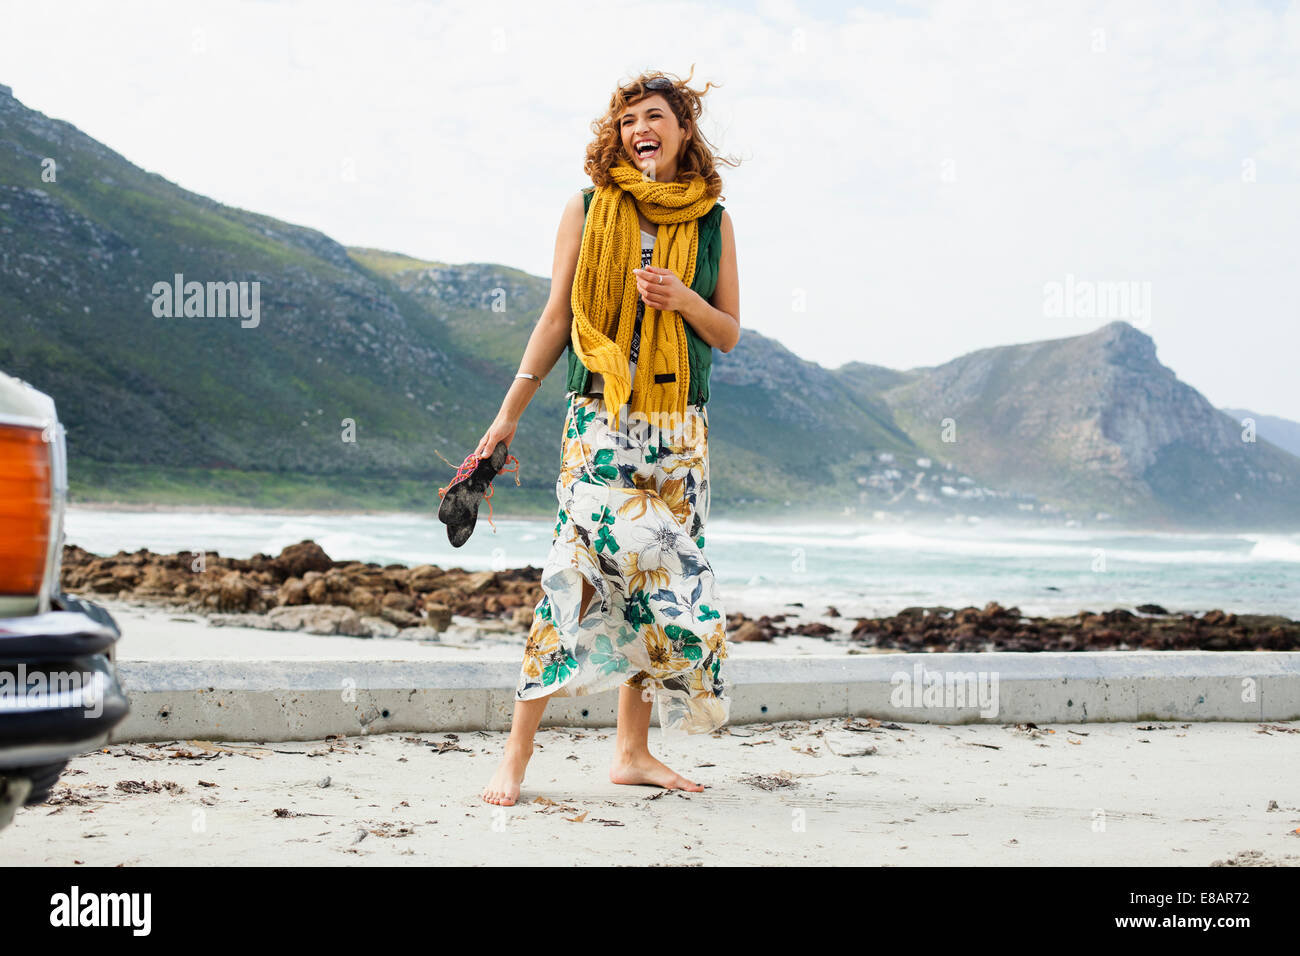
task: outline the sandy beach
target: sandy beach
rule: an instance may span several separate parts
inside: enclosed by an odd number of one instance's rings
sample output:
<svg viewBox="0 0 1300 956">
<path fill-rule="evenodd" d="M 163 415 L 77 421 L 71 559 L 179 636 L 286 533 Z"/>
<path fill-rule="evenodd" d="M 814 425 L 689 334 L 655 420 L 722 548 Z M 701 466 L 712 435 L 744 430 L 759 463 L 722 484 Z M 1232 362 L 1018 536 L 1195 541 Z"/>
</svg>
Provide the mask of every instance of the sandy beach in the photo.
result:
<svg viewBox="0 0 1300 956">
<path fill-rule="evenodd" d="M 708 787 L 702 794 L 613 785 L 606 776 L 614 738 L 607 731 L 542 730 L 518 805 L 500 809 L 478 799 L 503 749 L 504 733 L 399 734 L 293 743 L 214 744 L 200 741 L 114 745 L 72 761 L 48 804 L 23 809 L 0 837 L 0 857 L 8 865 L 382 865 L 391 863 L 621 865 L 833 864 L 898 865 L 1300 865 L 1299 724 L 1092 724 L 1080 727 L 882 725 L 862 718 L 735 726 L 664 749 L 652 730 L 651 746 L 667 763 Z"/>
</svg>

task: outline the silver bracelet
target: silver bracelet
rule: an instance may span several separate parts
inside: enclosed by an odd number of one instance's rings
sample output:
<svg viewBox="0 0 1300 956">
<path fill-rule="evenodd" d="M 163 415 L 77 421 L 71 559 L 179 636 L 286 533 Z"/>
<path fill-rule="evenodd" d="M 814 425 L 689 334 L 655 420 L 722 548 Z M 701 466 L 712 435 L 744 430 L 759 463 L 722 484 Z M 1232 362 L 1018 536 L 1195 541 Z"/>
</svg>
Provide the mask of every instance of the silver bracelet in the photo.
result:
<svg viewBox="0 0 1300 956">
<path fill-rule="evenodd" d="M 522 378 L 532 379 L 540 384 L 543 380 L 541 378 L 531 373 L 523 372 L 518 372 L 515 377 L 515 379 Z"/>
</svg>

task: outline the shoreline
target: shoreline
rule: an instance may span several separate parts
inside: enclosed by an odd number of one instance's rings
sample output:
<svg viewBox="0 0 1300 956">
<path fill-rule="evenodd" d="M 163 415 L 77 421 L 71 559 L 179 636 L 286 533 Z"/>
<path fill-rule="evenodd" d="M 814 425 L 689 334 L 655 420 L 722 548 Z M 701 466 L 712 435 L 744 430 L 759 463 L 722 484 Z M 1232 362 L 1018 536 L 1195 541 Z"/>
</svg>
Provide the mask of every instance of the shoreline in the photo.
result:
<svg viewBox="0 0 1300 956">
<path fill-rule="evenodd" d="M 1002 516 L 905 514 L 890 511 L 864 510 L 847 514 L 830 510 L 802 510 L 795 514 L 778 509 L 764 510 L 748 506 L 738 507 L 733 514 L 714 506 L 711 520 L 727 522 L 749 520 L 744 516 L 755 515 L 766 524 L 778 527 L 815 523 L 847 522 L 864 525 L 905 526 L 917 529 L 974 528 L 984 525 L 1016 530 L 1059 529 L 1063 531 L 1106 530 L 1124 534 L 1189 535 L 1221 534 L 1225 535 L 1294 534 L 1300 529 L 1279 529 L 1275 527 L 1233 527 L 1154 524 L 1150 525 L 1070 518 L 1062 515 Z M 436 520 L 437 508 L 414 510 L 399 509 L 258 507 L 245 505 L 137 503 L 130 502 L 70 500 L 67 508 L 110 512 L 156 514 L 176 513 L 287 516 L 321 515 L 335 517 L 362 516 L 417 516 Z M 493 510 L 493 520 L 516 521 L 544 521 L 553 519 L 553 509 L 532 513 Z M 487 508 L 482 506 L 479 520 L 486 520 Z"/>
<path fill-rule="evenodd" d="M 155 605 L 161 612 L 218 615 L 229 625 L 362 637 L 440 641 L 457 617 L 479 622 L 474 630 L 499 629 L 522 639 L 536 623 L 537 606 L 543 595 L 540 567 L 474 571 L 436 566 L 334 561 L 314 540 L 306 539 L 273 556 L 261 552 L 248 559 L 225 558 L 214 552 L 153 553 L 147 549 L 101 557 L 72 545 L 64 546 L 61 585 L 66 593 Z M 790 634 L 849 647 L 849 654 L 882 650 L 965 653 L 1114 650 L 1300 651 L 1300 622 L 1281 615 L 1228 613 L 1215 607 L 1198 615 L 1149 604 L 1056 616 L 1029 616 L 991 600 L 984 607 L 912 606 L 884 616 L 844 615 L 832 604 L 819 612 L 797 601 L 757 616 L 732 607 L 725 621 L 728 642 L 767 642 Z"/>
</svg>

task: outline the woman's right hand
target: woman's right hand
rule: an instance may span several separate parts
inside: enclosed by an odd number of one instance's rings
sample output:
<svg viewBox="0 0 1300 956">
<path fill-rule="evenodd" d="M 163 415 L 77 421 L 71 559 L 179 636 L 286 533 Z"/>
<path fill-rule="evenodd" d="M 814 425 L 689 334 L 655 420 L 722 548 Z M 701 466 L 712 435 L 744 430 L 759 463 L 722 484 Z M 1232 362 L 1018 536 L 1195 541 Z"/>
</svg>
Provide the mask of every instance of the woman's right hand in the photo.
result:
<svg viewBox="0 0 1300 956">
<path fill-rule="evenodd" d="M 474 452 L 476 457 L 482 459 L 490 456 L 498 443 L 504 441 L 508 449 L 512 443 L 518 427 L 518 420 L 497 418 L 489 427 L 480 440 Z"/>
</svg>

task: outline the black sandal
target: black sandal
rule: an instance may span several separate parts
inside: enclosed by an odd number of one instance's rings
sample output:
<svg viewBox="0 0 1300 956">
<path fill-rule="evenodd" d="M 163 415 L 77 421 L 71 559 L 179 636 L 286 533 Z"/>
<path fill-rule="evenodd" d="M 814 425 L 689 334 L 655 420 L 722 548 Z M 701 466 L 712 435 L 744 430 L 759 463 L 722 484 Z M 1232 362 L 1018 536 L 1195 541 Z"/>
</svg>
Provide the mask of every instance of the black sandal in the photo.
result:
<svg viewBox="0 0 1300 956">
<path fill-rule="evenodd" d="M 509 457 L 506 442 L 500 441 L 490 457 L 480 459 L 472 452 L 464 461 L 449 486 L 438 489 L 442 499 L 438 512 L 438 519 L 447 525 L 448 538 L 453 547 L 461 547 L 471 536 L 476 526 L 479 505 L 485 498 L 489 499 L 489 508 L 491 513 L 492 481 L 503 469 Z"/>
</svg>

